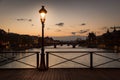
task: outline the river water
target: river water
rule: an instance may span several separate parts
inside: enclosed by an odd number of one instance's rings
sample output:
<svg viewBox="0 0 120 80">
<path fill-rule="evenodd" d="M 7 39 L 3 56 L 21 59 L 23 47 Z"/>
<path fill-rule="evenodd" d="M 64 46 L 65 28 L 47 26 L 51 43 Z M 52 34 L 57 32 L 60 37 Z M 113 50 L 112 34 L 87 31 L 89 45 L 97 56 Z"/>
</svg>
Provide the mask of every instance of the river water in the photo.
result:
<svg viewBox="0 0 120 80">
<path fill-rule="evenodd" d="M 90 66 L 90 54 L 88 53 L 52 53 L 54 54 L 49 54 L 49 66 L 52 68 L 88 68 L 85 66 L 84 65 Z M 93 66 L 95 66 L 98 68 L 120 68 L 120 60 L 118 61 L 112 61 L 111 58 L 116 59 L 120 58 L 120 53 L 97 53 L 104 56 L 109 57 L 109 58 L 102 57 L 98 55 L 95 55 L 94 53 L 93 58 Z M 26 58 L 21 59 L 18 61 L 11 62 L 6 64 L 6 62 L 4 65 L 0 66 L 0 68 L 32 68 L 34 67 L 30 66 L 31 65 L 36 66 L 36 54 L 31 56 L 30 56 Z M 65 45 L 61 46 L 57 46 L 57 48 L 53 48 L 53 46 L 51 46 L 45 47 L 45 51 L 107 51 L 103 49 L 89 48 L 85 48 L 77 46 L 76 48 L 72 48 L 72 46 L 68 46 Z M 19 53 L 21 54 L 17 54 L 13 55 L 15 56 L 15 59 L 17 59 L 21 58 L 25 56 L 31 55 L 31 53 Z M 28 51 L 40 51 L 40 49 L 36 48 L 31 49 L 25 50 Z M 111 62 L 103 65 L 97 66 L 95 65 L 98 65 L 103 63 L 107 63 L 105 62 Z M 89 54 L 81 57 L 78 57 L 85 54 Z M 69 60 L 70 61 L 66 61 L 68 58 Z M 72 60 L 71 62 L 70 60 L 71 58 Z M 29 65 L 25 65 L 27 64 L 31 64 Z M 80 64 L 85 64 L 83 65 Z"/>
</svg>

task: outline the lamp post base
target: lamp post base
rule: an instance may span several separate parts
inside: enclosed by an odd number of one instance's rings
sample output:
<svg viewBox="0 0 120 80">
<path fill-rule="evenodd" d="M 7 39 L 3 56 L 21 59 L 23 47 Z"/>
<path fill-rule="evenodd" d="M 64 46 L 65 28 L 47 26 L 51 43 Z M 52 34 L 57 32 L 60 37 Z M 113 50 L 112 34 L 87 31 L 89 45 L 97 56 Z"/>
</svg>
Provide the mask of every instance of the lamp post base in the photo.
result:
<svg viewBox="0 0 120 80">
<path fill-rule="evenodd" d="M 47 71 L 47 68 L 42 66 L 39 66 L 41 67 L 37 69 L 40 71 Z"/>
<path fill-rule="evenodd" d="M 46 54 L 41 54 L 41 60 L 40 67 L 37 69 L 41 71 L 46 71 L 47 69 L 45 65 L 45 56 L 44 55 Z"/>
</svg>

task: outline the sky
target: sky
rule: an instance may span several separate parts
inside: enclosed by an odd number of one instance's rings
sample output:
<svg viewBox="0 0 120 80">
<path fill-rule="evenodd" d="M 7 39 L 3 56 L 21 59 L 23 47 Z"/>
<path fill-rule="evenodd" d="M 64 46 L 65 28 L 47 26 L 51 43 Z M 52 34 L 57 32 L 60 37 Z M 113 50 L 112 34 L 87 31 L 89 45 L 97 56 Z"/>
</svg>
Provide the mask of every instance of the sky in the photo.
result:
<svg viewBox="0 0 120 80">
<path fill-rule="evenodd" d="M 42 36 L 41 35 L 41 31 L 42 27 L 41 26 L 39 10 L 40 10 L 43 4 L 48 12 L 46 15 L 45 28 L 45 36 L 73 36 L 77 35 L 82 36 L 87 36 L 89 32 L 93 32 L 97 34 L 95 35 L 100 35 L 104 33 L 111 27 L 116 26 L 120 26 L 120 0 L 0 0 L 0 28 L 5 30 L 6 31 L 10 30 L 10 32 L 18 33 L 19 34 L 38 35 Z"/>
</svg>

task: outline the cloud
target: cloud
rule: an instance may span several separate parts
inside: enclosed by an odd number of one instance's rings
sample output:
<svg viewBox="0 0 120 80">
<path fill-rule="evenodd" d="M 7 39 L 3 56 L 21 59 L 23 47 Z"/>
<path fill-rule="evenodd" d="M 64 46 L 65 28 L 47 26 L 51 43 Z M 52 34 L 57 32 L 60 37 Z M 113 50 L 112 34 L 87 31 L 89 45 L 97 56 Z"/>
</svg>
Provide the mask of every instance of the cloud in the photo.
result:
<svg viewBox="0 0 120 80">
<path fill-rule="evenodd" d="M 72 35 L 81 34 L 86 33 L 90 31 L 90 29 L 85 29 L 87 30 L 82 30 L 74 32 L 71 32 Z"/>
<path fill-rule="evenodd" d="M 28 19 L 29 22 L 32 22 L 32 19 Z"/>
<path fill-rule="evenodd" d="M 32 19 L 20 18 L 16 19 L 18 21 L 25 21 L 32 22 Z"/>
<path fill-rule="evenodd" d="M 31 24 L 31 26 L 36 26 L 33 24 Z"/>
<path fill-rule="evenodd" d="M 82 23 L 81 26 L 87 25 L 86 24 L 86 23 Z"/>
<path fill-rule="evenodd" d="M 77 32 L 71 32 L 72 35 L 76 35 Z"/>
<path fill-rule="evenodd" d="M 25 21 L 25 19 L 21 18 L 22 19 L 17 19 L 17 21 Z"/>
<path fill-rule="evenodd" d="M 90 31 L 90 29 L 85 29 L 87 30 L 80 30 L 79 33 L 81 34 L 86 33 Z"/>
<path fill-rule="evenodd" d="M 65 23 L 61 22 L 56 24 L 54 24 L 61 27 L 65 25 L 63 24 Z"/>
</svg>

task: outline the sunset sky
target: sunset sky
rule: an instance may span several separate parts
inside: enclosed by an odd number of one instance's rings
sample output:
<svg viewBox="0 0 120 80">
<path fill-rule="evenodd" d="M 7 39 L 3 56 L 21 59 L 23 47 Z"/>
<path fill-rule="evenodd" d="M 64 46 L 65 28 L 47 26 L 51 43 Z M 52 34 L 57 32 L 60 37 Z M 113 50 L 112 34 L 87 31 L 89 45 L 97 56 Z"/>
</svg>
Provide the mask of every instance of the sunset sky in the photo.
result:
<svg viewBox="0 0 120 80">
<path fill-rule="evenodd" d="M 120 0 L 0 0 L 0 28 L 6 30 L 4 31 L 8 31 L 9 28 L 11 33 L 12 32 L 20 34 L 39 35 L 41 35 L 41 28 L 40 17 L 39 12 L 38 12 L 43 4 L 48 12 L 46 16 L 45 29 L 45 36 L 67 36 L 76 35 L 85 36 L 90 32 L 94 32 L 98 35 L 102 34 L 103 33 L 109 28 L 113 26 L 120 26 Z"/>
</svg>

